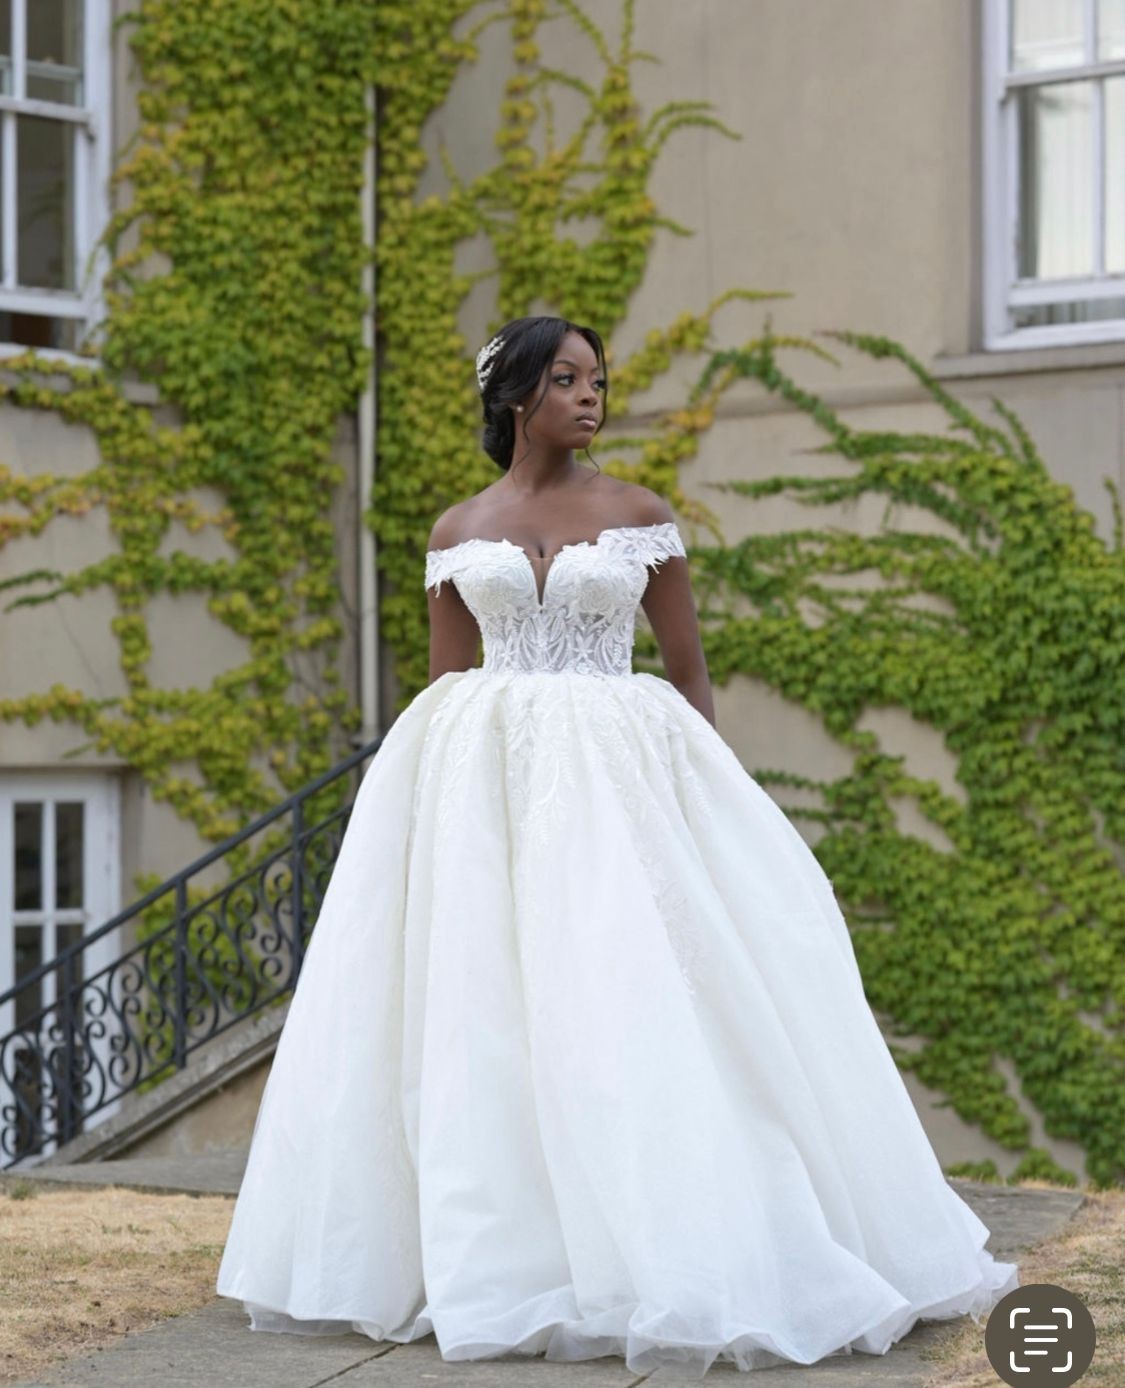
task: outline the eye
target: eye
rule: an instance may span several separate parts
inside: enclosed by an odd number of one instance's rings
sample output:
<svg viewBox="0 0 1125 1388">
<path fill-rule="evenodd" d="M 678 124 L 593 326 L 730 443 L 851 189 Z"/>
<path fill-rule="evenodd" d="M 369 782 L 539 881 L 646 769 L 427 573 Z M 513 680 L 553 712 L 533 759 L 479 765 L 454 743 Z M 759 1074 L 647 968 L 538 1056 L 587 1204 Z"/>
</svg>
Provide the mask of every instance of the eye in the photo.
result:
<svg viewBox="0 0 1125 1388">
<path fill-rule="evenodd" d="M 556 384 L 563 385 L 567 385 L 572 384 L 575 378 L 573 373 L 563 373 L 553 378 Z M 598 378 L 595 382 L 596 387 L 603 391 L 607 388 L 607 382 L 605 378 Z"/>
</svg>

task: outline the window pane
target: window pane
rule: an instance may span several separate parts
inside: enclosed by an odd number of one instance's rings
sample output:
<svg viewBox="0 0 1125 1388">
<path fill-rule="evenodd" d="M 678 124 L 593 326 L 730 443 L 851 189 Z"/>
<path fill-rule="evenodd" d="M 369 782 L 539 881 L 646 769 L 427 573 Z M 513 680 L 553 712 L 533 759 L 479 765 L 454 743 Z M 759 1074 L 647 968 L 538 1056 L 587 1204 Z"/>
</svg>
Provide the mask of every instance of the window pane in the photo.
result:
<svg viewBox="0 0 1125 1388">
<path fill-rule="evenodd" d="M 1098 17 L 1098 59 L 1103 60 L 1111 60 L 1125 57 L 1125 0 L 1099 0 Z"/>
<path fill-rule="evenodd" d="M 42 872 L 42 806 L 39 802 L 15 803 L 14 810 L 14 899 L 13 904 L 15 910 L 38 910 L 43 908 Z"/>
<path fill-rule="evenodd" d="M 1125 323 L 1125 298 L 1116 298 L 1019 307 L 1012 310 L 1013 326 L 1017 328 L 1110 321 L 1120 321 Z"/>
<path fill-rule="evenodd" d="M 66 802 L 55 804 L 56 848 L 56 907 L 61 908 L 74 908 L 83 906 L 83 860 L 84 806 L 82 802 Z"/>
<path fill-rule="evenodd" d="M 1125 273 L 1125 75 L 1105 80 L 1105 183 L 1106 223 L 1105 246 L 1106 267 L 1107 273 Z"/>
<path fill-rule="evenodd" d="M 73 132 L 69 122 L 20 115 L 18 125 L 17 211 L 18 215 L 18 283 L 27 287 L 74 289 Z"/>
<path fill-rule="evenodd" d="M 15 928 L 14 975 L 17 982 L 26 974 L 32 971 L 42 963 L 42 928 L 34 925 L 20 925 Z M 16 1027 L 26 1025 L 42 1007 L 42 978 L 36 984 L 20 991 L 16 999 Z"/>
<path fill-rule="evenodd" d="M 78 353 L 81 348 L 81 325 L 79 320 L 0 311 L 0 342 L 39 348 L 48 348 Z"/>
<path fill-rule="evenodd" d="M 11 38 L 11 0 L 0 0 L 0 94 L 11 94 L 12 89 Z"/>
<path fill-rule="evenodd" d="M 1092 83 L 1085 81 L 1021 89 L 1017 95 L 1019 119 L 1020 212 L 1018 274 L 1022 278 L 1045 278 L 1093 274 L 1092 179 Z"/>
<path fill-rule="evenodd" d="M 31 98 L 74 104 L 81 103 L 82 0 L 35 0 L 27 6 L 27 93 Z"/>
<path fill-rule="evenodd" d="M 1012 0 L 1010 29 L 1011 39 L 1010 65 L 1013 71 L 1037 70 L 1079 64 L 1086 60 L 1084 33 L 1084 0 Z"/>
</svg>

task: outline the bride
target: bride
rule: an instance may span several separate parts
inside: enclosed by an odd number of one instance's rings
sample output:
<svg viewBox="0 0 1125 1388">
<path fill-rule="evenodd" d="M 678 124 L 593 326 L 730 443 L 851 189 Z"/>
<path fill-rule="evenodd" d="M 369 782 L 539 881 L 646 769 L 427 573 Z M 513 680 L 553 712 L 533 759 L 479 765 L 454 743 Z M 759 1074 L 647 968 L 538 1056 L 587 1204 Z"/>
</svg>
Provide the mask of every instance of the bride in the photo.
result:
<svg viewBox="0 0 1125 1388">
<path fill-rule="evenodd" d="M 984 1314 L 1018 1283 L 1018 1270 L 985 1250 L 989 1230 L 947 1183 L 866 999 L 847 926 L 813 851 L 718 734 L 683 540 L 668 503 L 651 490 L 590 471 L 575 458 L 604 424 L 608 373 L 598 333 L 555 317 L 511 321 L 477 356 L 486 450 L 501 478 L 437 517 L 424 561 L 431 627 L 429 684 L 396 719 L 362 781 L 262 1096 L 216 1290 L 241 1301 L 253 1331 L 362 1335 L 403 1344 L 433 1332 L 446 1361 L 539 1354 L 556 1361 L 619 1355 L 634 1373 L 702 1377 L 717 1359 L 746 1370 L 855 1352 L 882 1355 L 920 1320 Z M 658 638 L 667 679 L 630 669 L 638 605 Z"/>
</svg>

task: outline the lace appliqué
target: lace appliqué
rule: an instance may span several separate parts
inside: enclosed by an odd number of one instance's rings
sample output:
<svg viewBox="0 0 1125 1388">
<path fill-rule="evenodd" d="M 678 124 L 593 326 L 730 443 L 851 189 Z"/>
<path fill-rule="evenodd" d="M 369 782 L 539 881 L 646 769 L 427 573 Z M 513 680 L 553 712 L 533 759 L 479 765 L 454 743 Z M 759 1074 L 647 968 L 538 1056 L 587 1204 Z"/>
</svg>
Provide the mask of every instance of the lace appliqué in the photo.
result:
<svg viewBox="0 0 1125 1388">
<path fill-rule="evenodd" d="M 551 671 L 609 675 L 630 674 L 636 610 L 649 580 L 648 571 L 673 556 L 687 556 L 675 521 L 650 525 L 606 528 L 593 543 L 583 541 L 563 547 L 551 562 L 540 600 L 535 573 L 523 548 L 509 541 L 474 538 L 426 554 L 426 586 L 439 594 L 442 582 L 452 580 L 479 624 L 484 644 L 483 669 L 485 673 Z"/>
</svg>

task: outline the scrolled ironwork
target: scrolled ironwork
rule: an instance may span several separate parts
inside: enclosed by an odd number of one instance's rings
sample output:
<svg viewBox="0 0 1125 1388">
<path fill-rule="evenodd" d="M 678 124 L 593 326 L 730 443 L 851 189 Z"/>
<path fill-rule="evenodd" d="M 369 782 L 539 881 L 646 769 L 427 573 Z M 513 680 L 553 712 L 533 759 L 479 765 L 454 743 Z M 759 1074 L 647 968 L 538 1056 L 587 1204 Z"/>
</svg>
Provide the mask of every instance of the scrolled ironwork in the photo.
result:
<svg viewBox="0 0 1125 1388">
<path fill-rule="evenodd" d="M 294 987 L 348 823 L 363 764 L 378 751 L 378 738 L 201 857 L 103 925 L 20 979 L 0 997 L 0 1026 L 10 1013 L 16 1024 L 0 1037 L 0 1170 L 49 1152 L 85 1130 L 87 1120 L 129 1092 L 149 1089 L 186 1064 L 189 1055 L 247 1017 L 285 996 Z M 107 967 L 87 968 L 96 945 L 129 924 L 137 937 Z M 329 797 L 337 800 L 330 812 L 311 823 L 307 811 Z M 229 878 L 217 885 L 204 878 L 225 864 Z"/>
</svg>

